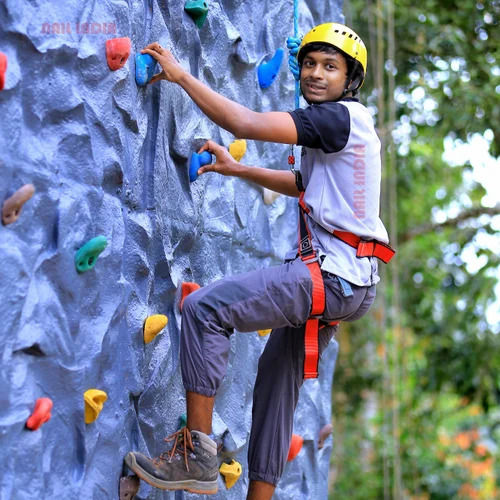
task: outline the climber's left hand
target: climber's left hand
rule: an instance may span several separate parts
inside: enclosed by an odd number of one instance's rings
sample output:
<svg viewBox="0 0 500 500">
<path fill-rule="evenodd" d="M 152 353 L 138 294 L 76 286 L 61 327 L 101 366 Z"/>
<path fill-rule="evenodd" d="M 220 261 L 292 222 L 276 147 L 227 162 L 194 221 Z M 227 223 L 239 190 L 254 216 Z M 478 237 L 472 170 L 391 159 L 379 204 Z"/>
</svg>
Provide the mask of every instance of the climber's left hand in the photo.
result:
<svg viewBox="0 0 500 500">
<path fill-rule="evenodd" d="M 207 151 L 216 156 L 216 160 L 214 163 L 202 166 L 198 171 L 199 176 L 200 175 L 207 172 L 216 172 L 222 175 L 229 176 L 237 175 L 238 167 L 240 164 L 234 159 L 226 148 L 209 139 L 197 153 L 201 153 Z"/>
</svg>

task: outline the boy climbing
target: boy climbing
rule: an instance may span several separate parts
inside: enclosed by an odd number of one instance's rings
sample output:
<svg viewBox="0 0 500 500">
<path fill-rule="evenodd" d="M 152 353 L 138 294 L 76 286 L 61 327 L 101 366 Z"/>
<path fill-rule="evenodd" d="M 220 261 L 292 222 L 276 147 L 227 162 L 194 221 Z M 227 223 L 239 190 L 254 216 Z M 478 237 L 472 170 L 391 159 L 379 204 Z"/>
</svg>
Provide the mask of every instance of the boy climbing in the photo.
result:
<svg viewBox="0 0 500 500">
<path fill-rule="evenodd" d="M 214 398 L 226 370 L 232 331 L 251 332 L 261 329 L 273 328 L 259 363 L 254 392 L 248 459 L 250 485 L 247 500 L 265 500 L 271 498 L 285 466 L 292 433 L 294 413 L 303 379 L 317 376 L 318 359 L 335 332 L 339 321 L 352 321 L 364 315 L 374 301 L 377 281 L 377 257 L 387 263 L 394 253 L 387 244 L 387 233 L 379 217 L 380 180 L 381 176 L 380 144 L 369 112 L 355 97 L 365 75 L 367 55 L 363 41 L 348 27 L 333 22 L 316 26 L 299 42 L 290 41 L 292 70 L 299 77 L 302 94 L 310 106 L 290 112 L 255 112 L 216 93 L 184 70 L 169 51 L 154 42 L 142 50 L 157 60 L 164 70 L 151 81 L 167 80 L 180 85 L 211 120 L 239 138 L 303 145 L 300 173 L 245 166 L 235 161 L 223 147 L 209 140 L 201 149 L 216 155 L 215 163 L 200 168 L 199 173 L 212 172 L 242 178 L 283 194 L 300 198 L 299 246 L 289 253 L 282 265 L 225 278 L 200 289 L 185 298 L 182 311 L 180 360 L 187 405 L 187 425 L 168 439 L 175 440 L 171 450 L 152 460 L 138 452 L 129 452 L 124 461 L 138 476 L 152 485 L 164 489 L 183 489 L 197 493 L 211 494 L 217 491 L 218 468 L 216 443 L 211 439 Z"/>
</svg>

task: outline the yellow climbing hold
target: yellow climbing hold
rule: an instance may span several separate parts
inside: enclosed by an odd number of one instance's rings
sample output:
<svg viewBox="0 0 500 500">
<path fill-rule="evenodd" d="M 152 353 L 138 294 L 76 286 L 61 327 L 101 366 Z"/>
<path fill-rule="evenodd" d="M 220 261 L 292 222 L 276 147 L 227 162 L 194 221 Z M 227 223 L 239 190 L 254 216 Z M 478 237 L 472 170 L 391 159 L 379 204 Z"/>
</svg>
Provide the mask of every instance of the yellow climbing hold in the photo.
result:
<svg viewBox="0 0 500 500">
<path fill-rule="evenodd" d="M 264 329 L 262 330 L 257 330 L 257 333 L 261 336 L 265 336 L 271 333 L 272 329 Z"/>
<path fill-rule="evenodd" d="M 144 332 L 144 341 L 146 344 L 152 341 L 161 330 L 167 325 L 168 321 L 167 316 L 161 314 L 157 314 L 148 317 L 145 321 L 143 330 Z"/>
<path fill-rule="evenodd" d="M 244 155 L 246 151 L 246 140 L 244 139 L 238 139 L 229 145 L 229 152 L 234 159 L 239 162 L 242 158 Z"/>
<path fill-rule="evenodd" d="M 220 467 L 219 472 L 224 476 L 227 489 L 230 489 L 237 481 L 241 475 L 242 471 L 241 464 L 233 459 L 230 464 L 224 463 Z"/>
<path fill-rule="evenodd" d="M 89 389 L 84 393 L 85 411 L 85 423 L 87 424 L 91 423 L 95 421 L 102 410 L 104 402 L 108 399 L 106 392 L 96 389 Z"/>
</svg>

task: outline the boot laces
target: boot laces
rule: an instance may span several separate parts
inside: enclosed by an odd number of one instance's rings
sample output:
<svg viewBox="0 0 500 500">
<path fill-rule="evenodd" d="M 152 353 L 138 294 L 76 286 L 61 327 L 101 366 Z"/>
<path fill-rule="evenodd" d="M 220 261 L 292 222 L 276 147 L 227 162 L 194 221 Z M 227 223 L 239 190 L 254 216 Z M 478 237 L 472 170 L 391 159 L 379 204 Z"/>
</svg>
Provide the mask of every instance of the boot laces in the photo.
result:
<svg viewBox="0 0 500 500">
<path fill-rule="evenodd" d="M 162 452 L 158 458 L 154 460 L 155 464 L 159 465 L 158 459 L 160 460 L 171 462 L 174 455 L 183 455 L 186 469 L 189 473 L 188 456 L 188 449 L 194 452 L 194 447 L 190 431 L 187 427 L 184 427 L 164 439 L 165 442 L 169 442 L 174 441 L 171 451 Z"/>
</svg>

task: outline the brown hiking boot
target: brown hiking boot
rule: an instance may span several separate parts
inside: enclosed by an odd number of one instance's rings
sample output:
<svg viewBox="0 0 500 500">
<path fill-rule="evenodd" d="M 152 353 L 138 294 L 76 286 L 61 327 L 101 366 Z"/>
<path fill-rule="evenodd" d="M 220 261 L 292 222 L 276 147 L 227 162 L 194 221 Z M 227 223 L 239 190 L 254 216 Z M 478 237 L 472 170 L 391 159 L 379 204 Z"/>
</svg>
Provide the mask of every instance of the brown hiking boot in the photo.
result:
<svg viewBox="0 0 500 500">
<path fill-rule="evenodd" d="M 165 439 L 167 442 L 175 440 L 171 450 L 163 453 L 159 457 L 151 459 L 138 452 L 130 452 L 126 455 L 125 462 L 132 471 L 149 484 L 160 489 L 173 490 L 185 490 L 193 493 L 206 494 L 215 494 L 218 488 L 217 484 L 218 478 L 217 448 L 216 443 L 205 434 L 198 431 L 190 431 L 185 427 Z"/>
</svg>

